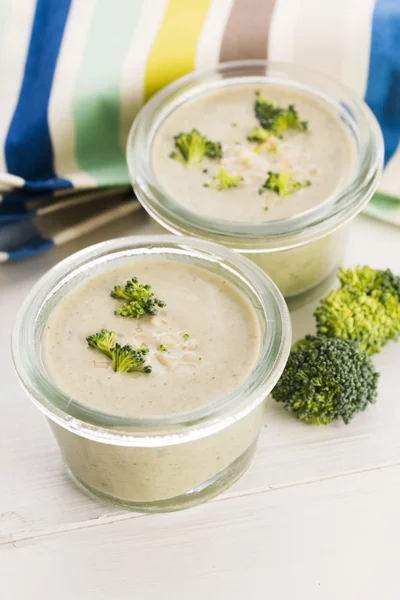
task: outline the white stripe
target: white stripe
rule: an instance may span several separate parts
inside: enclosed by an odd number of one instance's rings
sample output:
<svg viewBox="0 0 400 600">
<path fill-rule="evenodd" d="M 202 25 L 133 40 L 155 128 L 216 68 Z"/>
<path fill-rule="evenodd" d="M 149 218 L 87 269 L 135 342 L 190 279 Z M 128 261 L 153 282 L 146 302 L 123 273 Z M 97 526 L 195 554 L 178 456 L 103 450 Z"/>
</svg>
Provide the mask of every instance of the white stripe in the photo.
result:
<svg viewBox="0 0 400 600">
<path fill-rule="evenodd" d="M 219 57 L 221 44 L 224 32 L 229 16 L 233 4 L 233 0 L 212 0 L 210 5 L 198 40 L 195 63 L 197 69 L 202 69 L 211 68 L 219 62 Z"/>
<path fill-rule="evenodd" d="M 97 0 L 73 0 L 67 20 L 53 81 L 49 104 L 49 127 L 53 144 L 55 171 L 57 175 L 71 180 L 74 186 L 78 188 L 97 186 L 97 181 L 88 173 L 81 170 L 76 159 L 75 142 L 75 125 L 73 111 L 73 96 L 92 22 L 96 6 Z"/>
<path fill-rule="evenodd" d="M 97 188 L 96 191 L 82 194 L 76 193 L 70 198 L 49 204 L 37 210 L 37 216 L 42 216 L 63 210 L 89 203 L 90 202 L 99 202 L 105 198 L 120 195 L 125 192 L 125 193 L 130 192 L 130 188 L 125 186 L 114 188 Z"/>
<path fill-rule="evenodd" d="M 289 61 L 312 68 L 331 76 L 350 87 L 360 95 L 364 95 L 367 83 L 371 37 L 372 16 L 375 0 L 278 0 L 272 17 L 270 37 L 269 57 L 273 60 Z"/>
<path fill-rule="evenodd" d="M 22 187 L 26 183 L 24 179 L 18 176 L 13 175 L 6 173 L 0 173 L 0 191 L 8 191 L 13 188 L 18 188 Z"/>
<path fill-rule="evenodd" d="M 330 76 L 340 80 L 344 59 L 343 53 L 344 33 L 344 4 L 349 0 L 323 0 L 302 0 L 295 33 L 294 48 L 294 60 L 298 63 L 318 70 Z"/>
<path fill-rule="evenodd" d="M 140 107 L 144 101 L 144 84 L 147 61 L 156 36 L 163 20 L 168 0 L 145 0 L 142 9 L 132 41 L 122 66 L 121 79 L 121 109 L 120 136 L 122 147 L 125 148 L 129 130 L 133 120 Z"/>
<path fill-rule="evenodd" d="M 399 144 L 395 153 L 390 160 L 385 169 L 383 177 L 379 186 L 379 191 L 387 194 L 393 196 L 400 198 L 400 144 Z"/>
<path fill-rule="evenodd" d="M 0 56 L 0 76 L 1 86 L 0 109 L 0 173 L 7 170 L 5 161 L 4 148 L 4 143 L 18 100 L 21 87 L 29 44 L 36 2 L 23 0 L 13 0 L 5 27 L 4 39 Z"/>
<path fill-rule="evenodd" d="M 139 202 L 133 200 L 131 201 L 126 201 L 119 205 L 114 206 L 110 209 L 104 211 L 96 216 L 88 218 L 71 227 L 62 230 L 50 236 L 52 239 L 55 245 L 60 245 L 75 239 L 115 220 L 125 217 L 142 208 Z"/>
<path fill-rule="evenodd" d="M 294 58 L 294 52 L 295 32 L 298 19 L 301 18 L 301 4 L 302 0 L 277 0 L 273 12 L 270 26 L 268 56 L 273 61 L 299 62 Z"/>
<path fill-rule="evenodd" d="M 364 97 L 367 88 L 372 30 L 372 22 L 375 0 L 344 0 L 345 21 L 344 24 L 344 44 L 343 48 L 344 60 L 342 66 L 341 81 L 359 94 L 359 96 Z"/>
</svg>

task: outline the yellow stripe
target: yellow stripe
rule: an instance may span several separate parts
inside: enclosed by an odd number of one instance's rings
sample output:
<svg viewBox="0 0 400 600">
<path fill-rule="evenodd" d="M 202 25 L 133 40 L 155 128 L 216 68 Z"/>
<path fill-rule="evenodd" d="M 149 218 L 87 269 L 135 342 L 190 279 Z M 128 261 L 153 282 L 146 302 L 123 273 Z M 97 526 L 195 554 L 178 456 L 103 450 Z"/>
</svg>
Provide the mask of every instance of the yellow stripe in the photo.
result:
<svg viewBox="0 0 400 600">
<path fill-rule="evenodd" d="M 195 69 L 196 49 L 200 33 L 212 0 L 169 0 L 161 26 L 150 53 L 147 64 L 145 78 L 145 95 L 147 99 L 162 87 L 179 77 Z"/>
</svg>

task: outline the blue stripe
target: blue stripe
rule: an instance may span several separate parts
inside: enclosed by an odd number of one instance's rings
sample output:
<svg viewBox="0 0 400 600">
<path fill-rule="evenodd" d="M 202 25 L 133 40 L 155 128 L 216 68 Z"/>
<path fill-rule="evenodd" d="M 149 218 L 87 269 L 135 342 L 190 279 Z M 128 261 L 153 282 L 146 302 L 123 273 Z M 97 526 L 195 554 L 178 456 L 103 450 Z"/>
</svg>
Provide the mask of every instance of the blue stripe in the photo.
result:
<svg viewBox="0 0 400 600">
<path fill-rule="evenodd" d="M 73 186 L 69 180 L 58 178 L 50 179 L 45 181 L 41 180 L 37 181 L 26 181 L 24 186 L 18 189 L 30 192 L 36 192 L 40 193 L 46 191 L 50 191 L 59 189 L 64 188 L 69 188 Z"/>
<path fill-rule="evenodd" d="M 37 198 L 33 197 L 21 196 L 12 196 L 8 194 L 3 194 L 0 203 L 0 213 L 9 210 L 13 211 L 13 210 L 17 213 L 21 212 L 26 210 L 26 203 Z"/>
<path fill-rule="evenodd" d="M 28 210 L 24 203 L 20 202 L 8 202 L 6 198 L 0 204 L 0 225 L 6 223 L 12 223 L 18 221 L 29 219 L 37 215 L 37 210 Z"/>
<path fill-rule="evenodd" d="M 3 199 L 0 203 L 0 225 L 6 223 L 13 223 L 19 221 L 30 219 L 37 215 L 37 209 L 28 209 L 25 202 L 21 202 L 9 201 L 9 199 L 3 196 Z"/>
<path fill-rule="evenodd" d="M 20 193 L 26 189 L 22 188 L 18 188 L 18 190 L 10 192 L 2 193 L 0 203 L 0 208 L 5 204 L 13 205 L 22 204 L 26 203 L 33 200 L 43 199 L 49 201 L 54 198 L 53 194 L 48 192 L 34 191 L 27 191 L 27 193 Z"/>
<path fill-rule="evenodd" d="M 53 240 L 42 237 L 38 230 L 33 223 L 29 221 L 9 225 L 0 225 L 0 251 L 8 253 L 10 259 L 14 259 L 32 256 L 42 251 L 55 245 Z"/>
<path fill-rule="evenodd" d="M 50 181 L 53 187 L 72 186 L 66 179 L 58 179 L 55 174 L 53 153 L 48 121 L 48 106 L 55 69 L 65 26 L 70 7 L 71 0 L 37 0 L 31 35 L 23 80 L 17 105 L 8 133 L 5 145 L 5 154 L 8 171 L 29 181 L 35 182 L 39 181 L 43 182 Z"/>
<path fill-rule="evenodd" d="M 6 224 L 11 224 L 31 219 L 37 215 L 38 214 L 34 211 L 29 212 L 31 213 L 25 213 L 8 215 L 7 213 L 4 214 L 0 212 L 0 226 Z"/>
<path fill-rule="evenodd" d="M 366 100 L 378 119 L 383 132 L 385 143 L 385 164 L 389 161 L 395 152 L 400 140 L 400 0 L 376 0 L 373 17 L 369 75 L 366 96 Z"/>
<path fill-rule="evenodd" d="M 46 250 L 55 246 L 54 242 L 51 240 L 45 240 L 39 236 L 36 238 L 32 238 L 26 246 L 22 246 L 8 252 L 8 260 L 13 260 L 30 257 L 40 253 Z"/>
<path fill-rule="evenodd" d="M 48 206 L 53 199 L 52 194 L 35 193 L 34 192 L 23 195 L 20 193 L 22 188 L 18 188 L 18 192 L 4 193 L 0 201 L 0 225 L 6 223 L 13 223 L 19 221 L 30 219 L 38 214 L 38 210 L 29 208 L 29 203 L 40 200 L 40 206 Z"/>
</svg>

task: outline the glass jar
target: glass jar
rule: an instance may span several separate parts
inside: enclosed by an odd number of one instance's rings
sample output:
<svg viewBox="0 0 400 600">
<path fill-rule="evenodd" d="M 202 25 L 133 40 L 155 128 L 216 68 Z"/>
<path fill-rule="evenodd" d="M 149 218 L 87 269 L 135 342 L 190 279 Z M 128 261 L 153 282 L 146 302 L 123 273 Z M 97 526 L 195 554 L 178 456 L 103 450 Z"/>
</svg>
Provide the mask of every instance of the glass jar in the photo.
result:
<svg viewBox="0 0 400 600">
<path fill-rule="evenodd" d="M 139 113 L 131 129 L 127 146 L 127 159 L 134 191 L 144 207 L 153 218 L 171 232 L 181 235 L 189 235 L 218 242 L 241 253 L 255 262 L 270 275 L 286 298 L 306 295 L 334 272 L 342 261 L 348 230 L 345 226 L 355 217 L 370 199 L 377 187 L 381 175 L 383 160 L 383 139 L 378 123 L 369 108 L 348 89 L 323 74 L 296 65 L 263 61 L 239 61 L 219 65 L 211 71 L 192 73 L 172 83 L 153 97 Z M 354 147 L 355 167 L 348 182 L 318 206 L 303 213 L 274 221 L 259 223 L 232 222 L 206 217 L 189 210 L 178 203 L 162 189 L 151 167 L 151 152 L 153 141 L 160 126 L 167 117 L 186 102 L 224 88 L 252 84 L 261 85 L 268 82 L 284 86 L 296 92 L 303 91 L 316 101 L 321 100 L 343 124 Z"/>
<path fill-rule="evenodd" d="M 159 236 L 123 238 L 102 243 L 78 252 L 51 269 L 35 286 L 26 299 L 17 319 L 13 332 L 12 349 L 15 366 L 22 385 L 33 402 L 46 416 L 56 437 L 69 472 L 75 482 L 86 491 L 113 503 L 132 509 L 144 511 L 175 510 L 196 504 L 216 495 L 236 480 L 248 466 L 252 457 L 262 421 L 264 401 L 276 383 L 285 365 L 290 347 L 290 321 L 286 305 L 279 291 L 273 283 L 254 263 L 223 247 L 210 242 L 170 236 Z M 256 361 L 250 375 L 232 392 L 201 408 L 176 415 L 141 419 L 127 418 L 94 410 L 69 397 L 55 386 L 47 374 L 42 354 L 42 336 L 50 314 L 65 295 L 89 278 L 138 259 L 150 260 L 159 258 L 199 266 L 226 279 L 244 294 L 255 310 L 260 332 L 260 342 Z"/>
</svg>

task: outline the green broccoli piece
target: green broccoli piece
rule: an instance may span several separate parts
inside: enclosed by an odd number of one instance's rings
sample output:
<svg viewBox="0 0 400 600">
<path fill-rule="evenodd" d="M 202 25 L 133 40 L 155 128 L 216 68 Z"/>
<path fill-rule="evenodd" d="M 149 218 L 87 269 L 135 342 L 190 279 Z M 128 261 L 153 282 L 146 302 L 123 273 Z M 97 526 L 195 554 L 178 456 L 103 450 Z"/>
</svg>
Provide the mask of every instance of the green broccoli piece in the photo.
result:
<svg viewBox="0 0 400 600">
<path fill-rule="evenodd" d="M 116 333 L 103 329 L 100 333 L 89 335 L 86 339 L 89 346 L 98 350 L 104 354 L 112 360 L 112 367 L 115 372 L 131 372 L 135 371 L 149 373 L 153 370 L 150 365 L 144 365 L 149 350 L 146 348 L 139 348 L 135 349 L 128 345 L 122 346 L 116 342 Z"/>
<path fill-rule="evenodd" d="M 105 354 L 112 359 L 112 352 L 116 342 L 116 332 L 110 331 L 104 329 L 99 333 L 87 336 L 87 341 L 89 346 L 97 349 Z"/>
<path fill-rule="evenodd" d="M 224 190 L 239 186 L 239 184 L 243 181 L 243 177 L 235 174 L 229 174 L 222 166 L 216 174 L 208 184 L 205 184 L 205 187 L 209 187 L 215 183 L 218 190 Z"/>
<path fill-rule="evenodd" d="M 292 350 L 282 376 L 271 394 L 277 402 L 282 402 L 286 410 L 295 413 L 298 418 L 308 423 L 317 424 L 327 424 L 341 418 L 347 425 L 356 413 L 367 408 L 368 404 L 376 401 L 378 375 L 369 356 L 360 350 L 355 342 L 318 336 L 308 335 L 297 343 Z"/>
<path fill-rule="evenodd" d="M 137 301 L 133 301 L 126 303 L 120 308 L 114 311 L 116 315 L 128 318 L 134 318 L 138 319 L 147 314 L 153 316 L 158 313 L 156 306 L 162 307 L 166 304 L 156 298 L 143 298 Z"/>
<path fill-rule="evenodd" d="M 256 126 L 258 127 L 254 127 L 252 131 L 248 134 L 247 139 L 250 141 L 258 142 L 261 143 L 266 141 L 271 137 L 272 133 L 266 129 L 262 128 L 264 127 Z"/>
<path fill-rule="evenodd" d="M 280 110 L 279 106 L 271 102 L 258 90 L 256 93 L 256 99 L 254 107 L 255 114 L 260 124 L 264 129 L 272 131 L 277 117 L 280 113 L 281 108 Z"/>
<path fill-rule="evenodd" d="M 135 349 L 128 345 L 121 346 L 117 342 L 113 350 L 112 363 L 113 370 L 116 372 L 138 372 L 151 373 L 152 369 L 151 365 L 144 365 L 148 352 L 148 348 L 141 348 Z"/>
<path fill-rule="evenodd" d="M 266 150 L 269 153 L 275 153 L 278 149 L 279 142 L 276 136 L 272 132 L 265 129 L 257 125 L 247 136 L 248 141 L 252 142 L 256 142 L 256 146 L 253 148 L 254 152 L 260 154 L 262 150 Z"/>
<path fill-rule="evenodd" d="M 223 157 L 222 146 L 220 142 L 213 142 L 209 140 L 208 139 L 206 146 L 206 151 L 205 155 L 209 158 L 214 159 L 221 158 Z"/>
<path fill-rule="evenodd" d="M 308 127 L 307 121 L 301 121 L 294 105 L 290 105 L 286 108 L 282 108 L 266 99 L 260 91 L 256 91 L 255 112 L 256 116 L 260 123 L 261 127 L 273 133 L 278 137 L 282 137 L 283 133 L 289 129 L 296 129 L 302 131 L 306 131 Z"/>
<path fill-rule="evenodd" d="M 115 311 L 115 315 L 131 318 L 139 318 L 146 314 L 153 315 L 157 314 L 157 307 L 165 307 L 166 303 L 155 296 L 150 285 L 140 285 L 137 278 L 133 277 L 131 280 L 127 281 L 124 288 L 118 285 L 111 291 L 111 296 L 116 299 L 128 300 L 123 306 Z"/>
<path fill-rule="evenodd" d="M 296 109 L 294 105 L 290 105 L 286 108 L 281 109 L 281 113 L 278 117 L 276 122 L 276 126 L 279 131 L 283 132 L 289 129 L 296 129 L 302 131 L 306 131 L 308 128 L 308 122 L 300 119 Z"/>
<path fill-rule="evenodd" d="M 179 152 L 173 151 L 170 155 L 171 158 L 178 160 L 189 165 L 194 165 L 198 164 L 203 160 L 204 156 L 214 159 L 222 157 L 222 147 L 220 142 L 213 142 L 202 136 L 198 130 L 194 129 L 189 133 L 181 133 L 174 137 L 176 147 Z"/>
<path fill-rule="evenodd" d="M 310 186 L 312 181 L 306 180 L 302 182 L 295 180 L 293 176 L 289 173 L 281 172 L 276 172 L 268 171 L 268 177 L 258 192 L 261 194 L 267 190 L 273 191 L 282 197 L 285 197 L 296 192 L 301 189 Z"/>
<path fill-rule="evenodd" d="M 322 300 L 315 312 L 318 333 L 332 338 L 340 338 L 357 342 L 361 350 L 365 350 L 369 354 L 378 353 L 388 341 L 398 339 L 400 335 L 400 277 L 396 276 L 389 270 L 378 270 L 365 266 L 358 266 L 354 269 L 347 269 L 341 268 L 339 272 L 340 288 L 330 293 L 326 298 Z"/>
<path fill-rule="evenodd" d="M 164 346 L 166 345 L 160 344 L 158 348 L 158 351 L 163 352 L 167 352 L 167 348 Z"/>
<path fill-rule="evenodd" d="M 189 339 L 190 335 L 188 333 L 184 333 L 183 336 L 183 340 L 186 341 Z"/>
</svg>

